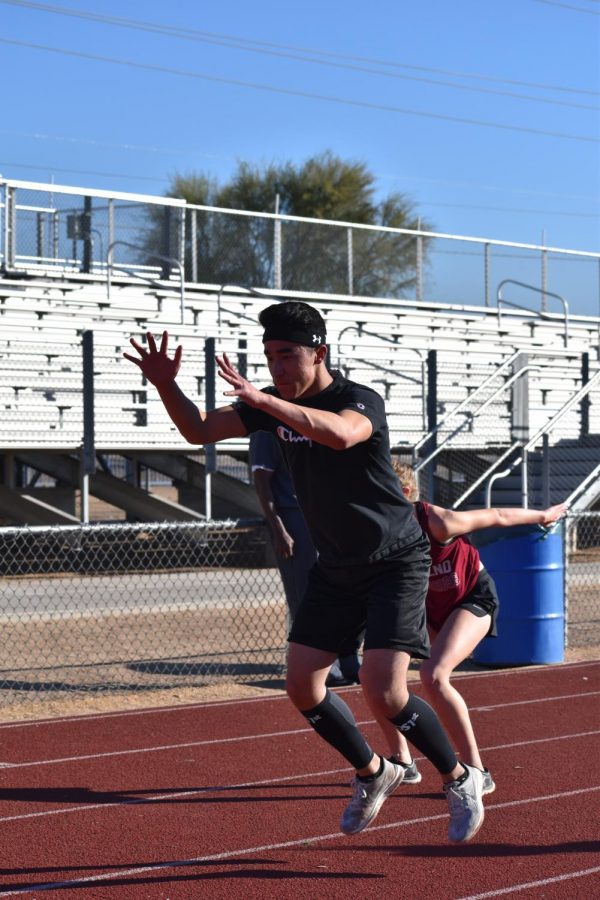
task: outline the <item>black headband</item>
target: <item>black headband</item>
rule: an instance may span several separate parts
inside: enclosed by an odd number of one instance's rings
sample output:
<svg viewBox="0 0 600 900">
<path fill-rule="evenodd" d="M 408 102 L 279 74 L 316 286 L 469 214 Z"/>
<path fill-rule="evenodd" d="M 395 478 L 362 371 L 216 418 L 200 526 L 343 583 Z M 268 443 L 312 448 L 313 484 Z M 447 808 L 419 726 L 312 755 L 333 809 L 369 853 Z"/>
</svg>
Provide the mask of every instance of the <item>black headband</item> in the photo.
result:
<svg viewBox="0 0 600 900">
<path fill-rule="evenodd" d="M 326 336 L 324 332 L 320 330 L 312 332 L 306 331 L 299 329 L 287 328 L 283 325 L 268 327 L 265 331 L 263 337 L 263 343 L 273 340 L 286 341 L 293 343 L 315 348 L 326 343 Z"/>
</svg>

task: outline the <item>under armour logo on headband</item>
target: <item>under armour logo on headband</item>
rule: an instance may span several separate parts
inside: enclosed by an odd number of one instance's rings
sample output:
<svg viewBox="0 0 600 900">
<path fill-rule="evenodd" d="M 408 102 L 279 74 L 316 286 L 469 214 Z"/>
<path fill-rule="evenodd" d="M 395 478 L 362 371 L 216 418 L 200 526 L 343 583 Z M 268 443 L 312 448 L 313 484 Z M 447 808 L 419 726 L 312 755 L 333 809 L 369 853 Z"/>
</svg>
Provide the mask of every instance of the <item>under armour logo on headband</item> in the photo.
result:
<svg viewBox="0 0 600 900">
<path fill-rule="evenodd" d="M 266 328 L 263 337 L 263 343 L 274 340 L 281 341 L 286 341 L 309 347 L 319 347 L 327 342 L 325 333 L 318 333 L 304 330 L 302 326 L 290 326 L 285 323 L 277 323 Z"/>
</svg>

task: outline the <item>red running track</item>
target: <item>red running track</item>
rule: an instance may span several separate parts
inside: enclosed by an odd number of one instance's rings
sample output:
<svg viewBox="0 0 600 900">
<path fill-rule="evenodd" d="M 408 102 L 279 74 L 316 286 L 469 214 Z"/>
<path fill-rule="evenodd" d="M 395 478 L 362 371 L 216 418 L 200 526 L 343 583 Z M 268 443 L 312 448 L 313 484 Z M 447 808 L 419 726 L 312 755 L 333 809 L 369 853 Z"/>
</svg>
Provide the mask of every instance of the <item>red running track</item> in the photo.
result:
<svg viewBox="0 0 600 900">
<path fill-rule="evenodd" d="M 423 782 L 400 788 L 384 805 L 373 827 L 351 838 L 338 832 L 339 816 L 349 796 L 350 769 L 304 723 L 285 696 L 0 725 L 0 783 L 2 848 L 0 896 L 95 898 L 185 898 L 304 899 L 365 898 L 459 900 L 511 896 L 534 898 L 588 898 L 600 896 L 600 773 L 600 661 L 482 673 L 460 677 L 460 689 L 470 707 L 483 756 L 497 781 L 496 793 L 487 797 L 485 825 L 469 845 L 447 844 L 447 805 L 441 794 L 439 776 L 426 760 L 422 762 Z M 342 691 L 375 748 L 385 749 L 358 687 Z"/>
</svg>

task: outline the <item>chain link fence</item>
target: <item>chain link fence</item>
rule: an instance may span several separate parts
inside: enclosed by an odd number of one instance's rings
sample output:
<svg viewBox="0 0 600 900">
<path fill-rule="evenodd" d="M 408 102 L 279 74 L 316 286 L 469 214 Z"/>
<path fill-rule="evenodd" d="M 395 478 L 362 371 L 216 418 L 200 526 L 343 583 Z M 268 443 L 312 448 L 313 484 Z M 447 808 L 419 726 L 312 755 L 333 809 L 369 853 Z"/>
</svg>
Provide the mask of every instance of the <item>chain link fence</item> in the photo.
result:
<svg viewBox="0 0 600 900">
<path fill-rule="evenodd" d="M 565 550 L 566 566 L 565 570 L 566 644 L 570 649 L 595 647 L 600 649 L 600 511 L 588 511 L 567 516 L 565 531 Z"/>
<path fill-rule="evenodd" d="M 280 682 L 284 676 L 287 612 L 278 570 L 272 566 L 264 525 L 258 522 L 214 521 L 200 524 L 124 524 L 0 529 L 0 615 L 5 633 L 0 652 L 0 694 L 4 707 L 34 700 L 43 708 L 45 699 L 80 697 L 85 695 L 139 693 L 157 696 L 158 692 L 230 682 L 259 683 Z M 600 646 L 600 512 L 568 516 L 565 544 L 566 645 L 571 649 Z"/>
<path fill-rule="evenodd" d="M 550 289 L 572 299 L 571 314 L 587 313 L 598 306 L 598 253 L 392 227 L 350 223 L 192 205 L 178 199 L 0 179 L 0 264 L 9 269 L 106 274 L 109 250 L 116 242 L 115 267 L 133 270 L 140 275 L 169 279 L 174 259 L 183 267 L 187 281 L 217 285 L 228 283 L 250 284 L 256 287 L 369 297 L 382 296 L 492 306 L 495 285 L 508 278 L 541 285 L 541 310 L 547 309 Z"/>
<path fill-rule="evenodd" d="M 216 521 L 196 524 L 126 524 L 0 529 L 0 615 L 5 633 L 0 652 L 0 695 L 4 704 L 102 692 L 157 692 L 175 688 L 199 687 L 220 680 L 263 681 L 284 676 L 287 619 L 286 606 L 278 570 L 271 567 L 264 525 L 258 522 Z"/>
</svg>

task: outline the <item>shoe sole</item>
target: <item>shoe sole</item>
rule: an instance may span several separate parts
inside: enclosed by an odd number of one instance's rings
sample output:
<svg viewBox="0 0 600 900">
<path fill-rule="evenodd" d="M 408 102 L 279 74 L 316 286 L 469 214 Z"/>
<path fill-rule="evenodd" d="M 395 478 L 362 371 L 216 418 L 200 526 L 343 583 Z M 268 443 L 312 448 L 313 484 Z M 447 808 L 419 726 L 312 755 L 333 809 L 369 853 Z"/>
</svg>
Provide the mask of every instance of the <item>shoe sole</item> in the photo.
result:
<svg viewBox="0 0 600 900">
<path fill-rule="evenodd" d="M 482 791 L 482 795 L 486 795 L 494 793 L 496 789 L 496 785 L 494 784 L 491 786 L 483 789 Z"/>
<path fill-rule="evenodd" d="M 380 796 L 376 804 L 373 808 L 370 817 L 362 823 L 359 827 L 352 830 L 347 830 L 340 826 L 340 830 L 345 834 L 355 834 L 361 832 L 371 824 L 376 817 L 381 807 L 385 801 L 403 781 L 403 771 L 396 773 L 396 778 Z"/>
</svg>

